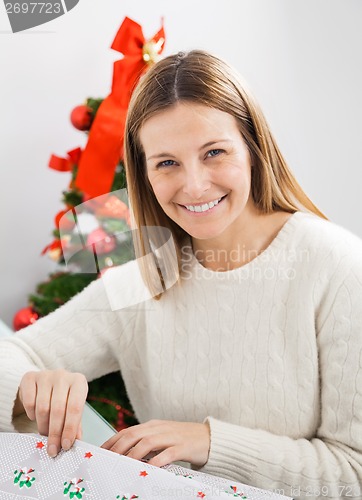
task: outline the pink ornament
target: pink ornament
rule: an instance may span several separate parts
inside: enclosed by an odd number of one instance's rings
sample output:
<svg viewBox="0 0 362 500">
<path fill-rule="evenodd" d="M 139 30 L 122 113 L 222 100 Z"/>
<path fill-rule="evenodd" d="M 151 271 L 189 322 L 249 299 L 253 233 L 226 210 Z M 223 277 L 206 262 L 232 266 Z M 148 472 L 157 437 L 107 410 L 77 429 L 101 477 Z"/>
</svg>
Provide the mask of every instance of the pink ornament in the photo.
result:
<svg viewBox="0 0 362 500">
<path fill-rule="evenodd" d="M 116 240 L 114 236 L 110 235 L 103 230 L 103 228 L 99 227 L 91 232 L 88 236 L 86 244 L 88 248 L 88 250 L 93 251 L 97 254 L 100 255 L 106 254 L 111 252 L 115 249 L 116 245 Z"/>
</svg>

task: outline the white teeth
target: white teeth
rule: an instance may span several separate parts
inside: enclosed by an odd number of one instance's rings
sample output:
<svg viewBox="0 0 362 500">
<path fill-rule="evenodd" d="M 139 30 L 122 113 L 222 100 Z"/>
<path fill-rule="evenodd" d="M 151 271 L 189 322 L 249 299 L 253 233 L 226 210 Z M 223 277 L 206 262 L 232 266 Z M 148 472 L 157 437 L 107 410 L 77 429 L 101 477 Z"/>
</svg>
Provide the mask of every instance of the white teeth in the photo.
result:
<svg viewBox="0 0 362 500">
<path fill-rule="evenodd" d="M 190 211 L 195 212 L 204 212 L 210 209 L 218 204 L 221 199 L 221 198 L 218 199 L 213 201 L 202 205 L 192 206 L 194 205 L 188 205 L 184 206 Z"/>
</svg>

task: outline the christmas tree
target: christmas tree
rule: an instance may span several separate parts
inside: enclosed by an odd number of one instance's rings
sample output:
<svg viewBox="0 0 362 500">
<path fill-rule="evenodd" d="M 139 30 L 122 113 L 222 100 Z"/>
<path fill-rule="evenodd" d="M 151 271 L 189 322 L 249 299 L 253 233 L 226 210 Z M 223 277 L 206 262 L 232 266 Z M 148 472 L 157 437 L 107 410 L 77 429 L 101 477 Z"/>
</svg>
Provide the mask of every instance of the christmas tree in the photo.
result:
<svg viewBox="0 0 362 500">
<path fill-rule="evenodd" d="M 79 148 L 69 151 L 64 159 L 52 154 L 48 167 L 61 172 L 69 172 L 71 178 L 68 189 L 63 192 L 62 202 L 66 206 L 55 217 L 55 228 L 53 232 L 53 241 L 44 248 L 43 253 L 57 262 L 60 269 L 50 275 L 48 280 L 38 285 L 35 293 L 29 295 L 29 306 L 18 311 L 14 318 L 14 329 L 19 330 L 53 311 L 70 299 L 109 268 L 122 264 L 134 258 L 123 155 L 123 138 L 126 113 L 132 91 L 138 80 L 149 67 L 158 60 L 164 47 L 165 38 L 163 26 L 151 40 L 145 40 L 141 26 L 126 17 L 118 31 L 111 48 L 122 53 L 124 57 L 114 63 L 111 93 L 105 98 L 88 98 L 84 104 L 76 106 L 71 113 L 70 119 L 74 127 L 88 134 L 88 141 L 83 151 Z M 89 383 L 88 401 L 118 430 L 136 423 L 120 373 L 114 373 Z"/>
</svg>

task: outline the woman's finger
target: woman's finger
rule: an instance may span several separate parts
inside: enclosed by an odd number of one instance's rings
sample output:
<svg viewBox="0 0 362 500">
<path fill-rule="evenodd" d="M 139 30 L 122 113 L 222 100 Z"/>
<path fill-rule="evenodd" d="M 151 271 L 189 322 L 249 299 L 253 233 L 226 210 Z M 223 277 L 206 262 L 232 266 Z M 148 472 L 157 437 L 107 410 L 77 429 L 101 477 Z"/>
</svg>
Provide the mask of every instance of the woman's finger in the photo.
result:
<svg viewBox="0 0 362 500">
<path fill-rule="evenodd" d="M 125 454 L 129 452 L 140 440 L 153 433 L 152 429 L 147 428 L 146 424 L 139 424 L 123 430 L 118 433 L 102 445 L 102 449 L 103 448 L 113 451 L 119 454 Z"/>
<path fill-rule="evenodd" d="M 76 436 L 76 440 L 77 439 L 81 440 L 83 435 L 82 424 L 82 419 L 80 422 Z"/>
<path fill-rule="evenodd" d="M 54 386 L 52 392 L 50 407 L 49 429 L 48 436 L 48 444 L 47 449 L 49 456 L 54 457 L 59 453 L 61 446 L 61 438 L 63 431 L 65 421 L 66 407 L 69 390 L 69 384 L 65 377 L 59 377 Z"/>
<path fill-rule="evenodd" d="M 124 429 L 120 431 L 105 442 L 101 446 L 102 448 L 110 450 L 116 442 L 121 440 L 124 444 L 125 448 L 125 452 L 127 451 L 142 438 L 150 434 L 155 432 L 155 428 L 169 423 L 166 421 L 152 420 L 145 423 L 135 425 L 131 427 Z"/>
<path fill-rule="evenodd" d="M 124 443 L 125 451 L 128 451 L 144 434 L 145 424 L 138 424 L 131 427 L 124 429 L 120 431 L 105 442 L 101 446 L 102 448 L 110 450 L 116 444 L 114 443 L 120 442 Z"/>
<path fill-rule="evenodd" d="M 88 385 L 84 376 L 79 374 L 75 374 L 74 380 L 70 388 L 68 396 L 64 426 L 61 438 L 61 445 L 64 450 L 68 450 L 73 444 L 76 438 L 78 430 L 80 425 L 85 402 L 86 400 L 88 389 Z"/>
<path fill-rule="evenodd" d="M 148 464 L 153 465 L 157 467 L 162 467 L 166 465 L 170 464 L 178 460 L 182 460 L 182 454 L 178 446 L 174 446 L 167 448 L 156 455 L 148 461 Z"/>
<path fill-rule="evenodd" d="M 146 457 L 149 453 L 153 452 L 157 452 L 173 446 L 175 443 L 175 436 L 171 434 L 153 434 L 155 435 L 150 435 L 143 438 L 136 444 L 135 444 L 127 454 L 128 457 L 140 460 Z M 118 443 L 115 443 L 111 449 L 111 451 L 121 454 L 121 452 L 118 446 Z"/>
<path fill-rule="evenodd" d="M 36 401 L 37 389 L 35 379 L 36 372 L 27 372 L 23 377 L 20 384 L 19 389 L 19 398 L 29 419 L 34 421 L 36 417 L 35 412 Z"/>
<path fill-rule="evenodd" d="M 38 430 L 40 434 L 44 435 L 48 435 L 49 428 L 50 408 L 52 393 L 52 386 L 51 382 L 48 377 L 43 377 L 36 380 L 36 386 L 37 390 L 35 408 L 35 413 Z"/>
</svg>

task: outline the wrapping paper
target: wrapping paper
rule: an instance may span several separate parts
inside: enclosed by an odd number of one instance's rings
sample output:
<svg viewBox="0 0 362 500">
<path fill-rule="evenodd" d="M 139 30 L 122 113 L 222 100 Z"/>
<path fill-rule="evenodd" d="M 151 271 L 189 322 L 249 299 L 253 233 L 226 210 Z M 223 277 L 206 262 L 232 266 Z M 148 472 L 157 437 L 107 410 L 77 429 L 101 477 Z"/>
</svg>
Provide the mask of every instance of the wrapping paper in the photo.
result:
<svg viewBox="0 0 362 500">
<path fill-rule="evenodd" d="M 174 499 L 187 499 L 192 498 L 209 500 L 239 498 L 250 500 L 280 500 L 288 498 L 283 496 L 184 468 L 173 464 L 160 468 L 150 465 L 145 461 L 141 461 L 126 457 L 78 440 L 69 451 L 61 451 L 56 458 L 50 458 L 46 453 L 47 438 L 38 434 L 0 433 L 0 500 L 20 500 L 47 499 L 51 500 L 70 499 L 93 500 Z"/>
</svg>

